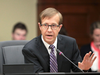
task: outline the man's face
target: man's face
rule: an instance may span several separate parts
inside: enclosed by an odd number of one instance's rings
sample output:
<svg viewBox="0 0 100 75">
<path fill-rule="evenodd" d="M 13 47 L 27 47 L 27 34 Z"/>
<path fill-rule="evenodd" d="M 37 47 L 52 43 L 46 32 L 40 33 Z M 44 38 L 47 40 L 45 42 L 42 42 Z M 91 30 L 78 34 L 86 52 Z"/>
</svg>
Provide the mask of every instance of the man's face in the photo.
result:
<svg viewBox="0 0 100 75">
<path fill-rule="evenodd" d="M 25 40 L 26 38 L 26 33 L 27 35 L 26 31 L 19 28 L 18 29 L 17 28 L 13 34 L 12 32 L 12 39 L 15 40 Z"/>
<path fill-rule="evenodd" d="M 55 29 L 53 29 L 49 26 L 46 30 L 46 28 L 43 28 L 43 26 L 40 26 L 40 22 L 39 24 L 38 22 L 41 33 L 43 36 L 44 41 L 48 43 L 49 44 L 53 44 L 54 43 L 57 36 L 62 26 L 63 25 L 61 25 Z M 45 24 L 52 25 L 59 25 L 59 17 L 57 13 L 56 15 L 50 18 L 47 18 L 47 17 L 41 20 L 41 24 Z"/>
</svg>

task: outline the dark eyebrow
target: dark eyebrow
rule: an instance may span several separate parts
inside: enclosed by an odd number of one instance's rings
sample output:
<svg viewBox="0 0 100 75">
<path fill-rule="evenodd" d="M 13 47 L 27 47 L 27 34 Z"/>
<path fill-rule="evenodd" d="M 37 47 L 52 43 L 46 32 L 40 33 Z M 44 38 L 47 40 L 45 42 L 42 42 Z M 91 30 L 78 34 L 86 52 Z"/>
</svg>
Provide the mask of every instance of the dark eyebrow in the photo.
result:
<svg viewBox="0 0 100 75">
<path fill-rule="evenodd" d="M 59 24 L 52 23 L 51 26 L 53 24 L 57 25 Z"/>
</svg>

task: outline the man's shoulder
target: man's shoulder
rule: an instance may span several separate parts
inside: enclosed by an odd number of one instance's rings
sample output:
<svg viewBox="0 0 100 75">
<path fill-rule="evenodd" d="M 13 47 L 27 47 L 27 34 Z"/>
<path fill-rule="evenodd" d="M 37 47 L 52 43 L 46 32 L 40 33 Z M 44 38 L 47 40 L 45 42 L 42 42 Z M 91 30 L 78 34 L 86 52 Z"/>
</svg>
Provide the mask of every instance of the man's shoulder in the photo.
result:
<svg viewBox="0 0 100 75">
<path fill-rule="evenodd" d="M 75 40 L 75 38 L 65 35 L 60 34 L 59 33 L 58 38 L 62 40 L 71 41 Z"/>
<path fill-rule="evenodd" d="M 27 43 L 26 43 L 24 47 L 30 47 L 28 48 L 35 46 L 36 46 L 36 45 L 41 38 L 41 36 L 38 36 L 34 38 Z"/>
</svg>

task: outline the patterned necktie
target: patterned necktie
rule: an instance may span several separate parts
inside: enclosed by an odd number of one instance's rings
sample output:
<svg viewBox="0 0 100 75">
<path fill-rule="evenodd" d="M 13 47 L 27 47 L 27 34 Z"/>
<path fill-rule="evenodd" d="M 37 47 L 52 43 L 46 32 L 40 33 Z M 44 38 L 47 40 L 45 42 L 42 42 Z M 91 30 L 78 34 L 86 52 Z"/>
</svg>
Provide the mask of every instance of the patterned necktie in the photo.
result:
<svg viewBox="0 0 100 75">
<path fill-rule="evenodd" d="M 58 68 L 56 56 L 55 57 L 54 50 L 55 46 L 54 45 L 50 45 L 49 48 L 51 49 L 50 56 L 50 72 L 58 72 Z"/>
</svg>

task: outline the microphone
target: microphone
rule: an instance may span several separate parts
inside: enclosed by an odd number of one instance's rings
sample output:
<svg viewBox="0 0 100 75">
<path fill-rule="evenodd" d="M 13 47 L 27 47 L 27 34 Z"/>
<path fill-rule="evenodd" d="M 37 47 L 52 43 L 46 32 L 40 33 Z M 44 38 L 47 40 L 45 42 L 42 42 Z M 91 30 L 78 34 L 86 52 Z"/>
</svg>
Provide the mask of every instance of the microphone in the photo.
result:
<svg viewBox="0 0 100 75">
<path fill-rule="evenodd" d="M 61 55 L 65 58 L 76 67 L 82 72 L 84 73 L 84 71 L 80 69 L 77 65 L 72 62 L 69 58 L 65 56 L 63 52 L 62 53 L 59 49 L 55 49 L 58 51 L 59 55 Z"/>
</svg>

